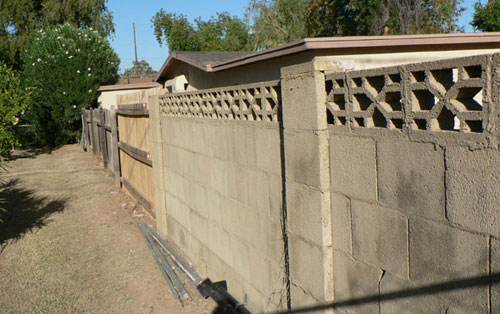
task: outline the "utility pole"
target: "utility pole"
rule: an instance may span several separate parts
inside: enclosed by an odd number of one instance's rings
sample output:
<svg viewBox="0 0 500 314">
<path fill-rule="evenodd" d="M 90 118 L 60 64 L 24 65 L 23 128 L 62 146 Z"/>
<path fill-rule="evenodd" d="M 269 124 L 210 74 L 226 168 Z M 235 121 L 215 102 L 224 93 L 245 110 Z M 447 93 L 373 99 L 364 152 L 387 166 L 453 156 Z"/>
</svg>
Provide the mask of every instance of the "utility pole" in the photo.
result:
<svg viewBox="0 0 500 314">
<path fill-rule="evenodd" d="M 135 61 L 137 65 L 138 62 L 137 50 L 136 39 L 135 23 L 134 21 L 133 26 L 134 40 L 135 56 Z"/>
</svg>

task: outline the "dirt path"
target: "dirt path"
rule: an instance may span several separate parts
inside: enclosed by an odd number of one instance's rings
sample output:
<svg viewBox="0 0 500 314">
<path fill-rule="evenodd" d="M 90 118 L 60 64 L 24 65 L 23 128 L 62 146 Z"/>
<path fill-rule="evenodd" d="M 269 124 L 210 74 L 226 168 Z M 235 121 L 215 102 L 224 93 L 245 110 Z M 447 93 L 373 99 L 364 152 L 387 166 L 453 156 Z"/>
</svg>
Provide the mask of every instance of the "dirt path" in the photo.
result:
<svg viewBox="0 0 500 314">
<path fill-rule="evenodd" d="M 9 212 L 3 215 L 4 223 L 0 225 L 0 244 L 4 250 L 0 253 L 0 313 L 170 313 L 212 313 L 215 307 L 212 300 L 203 300 L 191 290 L 196 298 L 183 308 L 173 296 L 155 263 L 137 227 L 143 218 L 137 217 L 140 212 L 134 212 L 131 200 L 114 185 L 111 176 L 104 171 L 92 154 L 82 152 L 77 145 L 69 145 L 48 154 L 41 154 L 32 158 L 20 158 L 9 163 L 6 172 L 0 176 L 6 185 L 0 197 L 6 200 L 3 205 Z"/>
</svg>

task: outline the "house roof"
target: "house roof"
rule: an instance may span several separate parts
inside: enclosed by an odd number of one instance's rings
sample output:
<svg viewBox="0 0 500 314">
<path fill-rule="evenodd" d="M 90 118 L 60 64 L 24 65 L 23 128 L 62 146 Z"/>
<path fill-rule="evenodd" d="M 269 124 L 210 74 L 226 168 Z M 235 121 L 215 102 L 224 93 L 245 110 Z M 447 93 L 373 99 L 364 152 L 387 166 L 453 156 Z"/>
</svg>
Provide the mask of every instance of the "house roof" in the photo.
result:
<svg viewBox="0 0 500 314">
<path fill-rule="evenodd" d="M 474 45 L 487 44 L 500 48 L 500 32 L 492 32 L 490 33 L 465 33 L 443 34 L 409 35 L 377 36 L 329 37 L 315 38 L 307 38 L 261 51 L 251 52 L 182 52 L 172 53 L 167 59 L 154 80 L 158 81 L 165 77 L 174 60 L 184 62 L 207 72 L 215 72 L 229 69 L 265 60 L 313 50 L 336 50 L 340 53 L 349 49 L 352 53 L 361 53 L 379 48 L 389 49 L 395 51 L 404 49 L 409 50 L 443 47 L 458 49 L 462 47 L 474 47 Z"/>
<path fill-rule="evenodd" d="M 112 85 L 104 85 L 100 86 L 97 90 L 98 92 L 113 91 L 127 90 L 146 89 L 158 87 L 161 87 L 162 85 L 156 82 L 147 82 L 145 83 L 124 84 Z"/>
</svg>

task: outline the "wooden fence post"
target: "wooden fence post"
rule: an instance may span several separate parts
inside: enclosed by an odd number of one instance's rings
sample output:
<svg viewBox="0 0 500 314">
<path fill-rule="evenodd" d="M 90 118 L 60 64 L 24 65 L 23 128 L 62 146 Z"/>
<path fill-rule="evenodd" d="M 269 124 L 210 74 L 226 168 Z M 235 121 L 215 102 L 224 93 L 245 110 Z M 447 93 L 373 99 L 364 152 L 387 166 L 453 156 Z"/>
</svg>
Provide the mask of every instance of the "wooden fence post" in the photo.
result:
<svg viewBox="0 0 500 314">
<path fill-rule="evenodd" d="M 91 139 L 91 144 L 93 153 L 96 154 L 97 152 L 96 142 L 95 138 L 96 138 L 95 134 L 94 125 L 94 111 L 91 107 L 90 109 L 90 121 Z"/>
<path fill-rule="evenodd" d="M 87 151 L 86 138 L 87 137 L 86 134 L 87 127 L 86 120 L 86 110 L 84 109 L 82 109 L 82 116 L 81 114 L 82 120 L 82 130 L 81 145 L 83 150 L 86 151 Z"/>
<path fill-rule="evenodd" d="M 105 113 L 102 107 L 99 109 L 100 129 L 99 127 L 100 131 L 99 136 L 100 134 L 100 150 L 104 168 L 107 168 L 107 157 L 106 138 L 105 117 Z"/>
<path fill-rule="evenodd" d="M 118 121 L 118 115 L 116 114 L 116 110 L 115 106 L 111 106 L 111 116 L 112 142 L 113 156 L 114 156 L 113 160 L 113 164 L 114 180 L 116 184 L 122 185 L 120 180 L 121 176 L 120 157 L 120 153 L 118 145 L 119 138 Z"/>
</svg>

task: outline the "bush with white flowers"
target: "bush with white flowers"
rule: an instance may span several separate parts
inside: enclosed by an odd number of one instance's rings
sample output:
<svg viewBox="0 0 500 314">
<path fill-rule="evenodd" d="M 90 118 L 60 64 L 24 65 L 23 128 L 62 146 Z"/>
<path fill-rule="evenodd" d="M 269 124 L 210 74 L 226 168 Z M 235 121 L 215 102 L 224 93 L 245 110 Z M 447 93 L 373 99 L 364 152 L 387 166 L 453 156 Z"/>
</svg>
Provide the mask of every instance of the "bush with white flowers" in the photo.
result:
<svg viewBox="0 0 500 314">
<path fill-rule="evenodd" d="M 30 90 L 22 87 L 20 78 L 14 71 L 4 64 L 0 62 L 0 163 L 3 157 L 8 157 L 13 146 L 18 144 L 17 138 L 15 132 L 15 125 L 18 124 L 19 120 L 30 103 Z"/>
<path fill-rule="evenodd" d="M 66 24 L 39 30 L 34 37 L 26 52 L 24 60 L 24 80 L 26 85 L 34 88 L 32 105 L 27 115 L 29 119 L 35 126 L 37 134 L 41 144 L 55 146 L 78 141 L 81 129 L 81 121 L 80 116 L 82 108 L 95 106 L 97 97 L 97 88 L 104 84 L 112 84 L 116 82 L 118 69 L 120 61 L 117 55 L 107 40 L 91 29 L 82 29 Z"/>
</svg>

